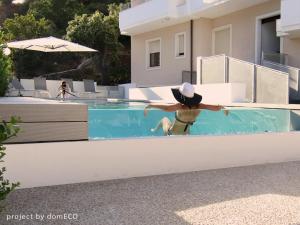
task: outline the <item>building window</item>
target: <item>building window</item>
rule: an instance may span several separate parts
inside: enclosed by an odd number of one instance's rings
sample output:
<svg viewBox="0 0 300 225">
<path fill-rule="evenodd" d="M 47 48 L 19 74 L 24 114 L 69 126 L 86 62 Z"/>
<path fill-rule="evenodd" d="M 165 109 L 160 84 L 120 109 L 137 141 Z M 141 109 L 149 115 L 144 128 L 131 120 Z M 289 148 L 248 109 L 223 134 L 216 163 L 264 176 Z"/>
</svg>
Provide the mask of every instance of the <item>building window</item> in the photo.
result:
<svg viewBox="0 0 300 225">
<path fill-rule="evenodd" d="M 156 52 L 154 53 L 150 53 L 150 67 L 159 67 L 160 65 L 160 52 Z"/>
<path fill-rule="evenodd" d="M 213 29 L 212 36 L 212 55 L 217 55 L 224 54 L 228 56 L 231 56 L 232 50 L 232 25 L 230 24 L 228 25 L 227 25 L 219 27 Z"/>
<path fill-rule="evenodd" d="M 185 57 L 186 53 L 186 34 L 184 33 L 179 33 L 175 35 L 175 57 L 177 58 L 181 58 Z"/>
<path fill-rule="evenodd" d="M 186 4 L 186 0 L 177 0 L 177 7 L 181 6 L 185 4 Z"/>
<path fill-rule="evenodd" d="M 156 68 L 160 68 L 161 64 L 161 39 L 159 38 L 157 39 L 155 39 L 146 41 L 147 63 L 147 68 L 149 69 Z"/>
</svg>

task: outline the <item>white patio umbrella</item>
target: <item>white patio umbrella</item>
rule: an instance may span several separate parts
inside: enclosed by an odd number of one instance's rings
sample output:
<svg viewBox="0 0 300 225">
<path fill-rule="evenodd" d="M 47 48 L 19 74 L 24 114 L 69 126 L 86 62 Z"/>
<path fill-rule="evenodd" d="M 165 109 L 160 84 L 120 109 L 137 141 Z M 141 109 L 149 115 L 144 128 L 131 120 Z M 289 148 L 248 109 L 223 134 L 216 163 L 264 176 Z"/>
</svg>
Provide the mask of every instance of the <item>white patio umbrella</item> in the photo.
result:
<svg viewBox="0 0 300 225">
<path fill-rule="evenodd" d="M 33 39 L 21 41 L 10 42 L 6 44 L 6 47 L 11 48 L 30 50 L 36 51 L 47 52 L 97 52 L 97 50 L 84 46 L 64 40 L 53 37 L 47 37 L 43 38 Z"/>
<path fill-rule="evenodd" d="M 51 36 L 49 37 L 19 41 L 10 42 L 3 45 L 0 47 L 4 48 L 4 53 L 8 55 L 10 53 L 9 48 L 20 49 L 36 51 L 45 52 L 50 52 L 48 53 L 55 52 L 97 52 L 97 50 L 84 46 L 64 40 L 60 39 Z M 19 91 L 19 95 L 21 95 L 20 90 Z M 20 80 L 19 76 L 18 79 Z"/>
</svg>

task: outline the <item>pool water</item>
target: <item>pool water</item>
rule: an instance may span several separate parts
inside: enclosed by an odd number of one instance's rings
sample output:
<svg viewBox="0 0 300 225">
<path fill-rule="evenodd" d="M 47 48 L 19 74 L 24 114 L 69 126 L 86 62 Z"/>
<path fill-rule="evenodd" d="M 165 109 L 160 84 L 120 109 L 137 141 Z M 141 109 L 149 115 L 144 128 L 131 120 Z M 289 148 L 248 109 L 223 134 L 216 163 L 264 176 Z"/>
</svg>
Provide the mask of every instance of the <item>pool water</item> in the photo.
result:
<svg viewBox="0 0 300 225">
<path fill-rule="evenodd" d="M 139 105 L 131 106 L 127 104 L 100 104 L 102 105 L 89 104 L 89 135 L 90 139 L 106 139 L 117 138 L 140 137 L 163 136 L 162 129 L 155 133 L 151 132 L 151 128 L 154 128 L 163 117 L 167 117 L 172 121 L 175 119 L 175 114 L 153 109 L 149 110 L 148 116 L 144 118 L 143 110 L 145 105 Z M 227 117 L 225 116 L 223 111 L 215 112 L 204 110 L 202 111 L 194 124 L 191 128 L 191 135 L 216 135 L 239 134 L 248 134 L 268 132 L 280 132 L 289 131 L 290 117 L 290 110 L 266 109 L 233 108 Z"/>
</svg>

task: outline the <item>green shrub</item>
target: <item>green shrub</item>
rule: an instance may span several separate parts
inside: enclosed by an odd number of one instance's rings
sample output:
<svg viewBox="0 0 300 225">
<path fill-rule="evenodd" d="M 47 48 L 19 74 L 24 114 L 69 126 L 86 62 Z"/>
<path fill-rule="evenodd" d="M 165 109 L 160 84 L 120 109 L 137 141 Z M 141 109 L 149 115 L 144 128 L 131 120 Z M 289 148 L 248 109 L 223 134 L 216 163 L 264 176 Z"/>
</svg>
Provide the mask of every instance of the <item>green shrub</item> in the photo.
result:
<svg viewBox="0 0 300 225">
<path fill-rule="evenodd" d="M 19 132 L 19 128 L 16 125 L 20 120 L 14 117 L 12 117 L 8 123 L 4 121 L 0 122 L 0 162 L 4 163 L 3 159 L 6 154 L 5 151 L 6 148 L 3 146 L 3 142 L 14 136 Z M 8 194 L 21 184 L 19 182 L 15 183 L 10 183 L 10 181 L 4 178 L 4 172 L 6 171 L 5 167 L 1 167 L 3 168 L 0 168 L 0 201 L 4 200 Z"/>
<path fill-rule="evenodd" d="M 0 96 L 4 96 L 7 90 L 9 82 L 11 75 L 11 62 L 9 58 L 3 55 L 2 50 L 0 53 Z"/>
<path fill-rule="evenodd" d="M 0 48 L 0 97 L 5 95 L 6 91 L 8 87 L 9 82 L 12 72 L 12 63 L 10 58 L 9 57 L 4 55 L 3 50 L 4 49 Z M 4 40 L 4 36 L 3 32 L 0 31 L 0 45 L 3 44 Z"/>
</svg>

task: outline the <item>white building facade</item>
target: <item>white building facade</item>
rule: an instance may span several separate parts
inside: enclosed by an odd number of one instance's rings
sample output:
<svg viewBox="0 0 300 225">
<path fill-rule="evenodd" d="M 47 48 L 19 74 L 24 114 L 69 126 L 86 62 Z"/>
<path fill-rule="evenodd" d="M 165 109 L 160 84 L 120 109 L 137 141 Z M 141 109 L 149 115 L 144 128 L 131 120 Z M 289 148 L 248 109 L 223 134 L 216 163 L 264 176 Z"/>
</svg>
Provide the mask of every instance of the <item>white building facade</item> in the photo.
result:
<svg viewBox="0 0 300 225">
<path fill-rule="evenodd" d="M 276 63 L 300 68 L 300 0 L 294 0 L 132 0 L 131 6 L 120 13 L 120 28 L 122 33 L 131 37 L 132 50 L 131 54 L 132 60 L 132 82 L 142 86 L 179 85 L 183 80 L 183 74 L 197 69 L 196 59 L 200 56 L 204 57 L 223 54 L 242 60 L 254 63 L 261 64 L 263 60 L 268 60 Z"/>
</svg>

